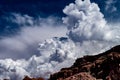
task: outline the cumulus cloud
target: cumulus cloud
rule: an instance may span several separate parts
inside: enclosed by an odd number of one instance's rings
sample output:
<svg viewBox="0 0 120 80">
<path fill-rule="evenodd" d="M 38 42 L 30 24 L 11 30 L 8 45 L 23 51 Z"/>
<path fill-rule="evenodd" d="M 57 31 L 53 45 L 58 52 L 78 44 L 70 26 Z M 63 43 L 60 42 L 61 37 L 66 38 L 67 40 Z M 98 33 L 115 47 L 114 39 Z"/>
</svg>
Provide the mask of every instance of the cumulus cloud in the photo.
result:
<svg viewBox="0 0 120 80">
<path fill-rule="evenodd" d="M 96 3 L 91 3 L 90 0 L 83 0 L 85 1 L 80 0 L 76 0 L 75 3 L 71 3 L 67 6 L 65 7 L 63 11 L 66 15 L 67 16 L 63 18 L 63 22 L 68 26 L 68 32 L 67 34 L 71 40 L 72 39 L 76 44 L 76 47 L 78 47 L 78 53 L 76 55 L 80 56 L 82 55 L 89 54 L 93 54 L 98 53 L 104 49 L 108 49 L 108 44 L 109 46 L 109 47 L 114 45 L 119 44 L 120 36 L 118 32 L 120 32 L 118 27 L 116 26 L 113 27 L 113 23 L 112 25 L 108 23 L 107 22 L 104 18 L 104 16 L 100 11 L 100 9 Z M 80 52 L 82 53 L 79 53 Z"/>
<path fill-rule="evenodd" d="M 108 25 L 107 27 L 106 22 L 102 13 L 101 13 L 99 8 L 97 4 L 93 3 L 89 3 L 91 2 L 88 0 L 83 1 L 79 0 L 76 0 L 74 5 L 72 2 L 70 5 L 66 6 L 64 10 L 62 11 L 68 16 L 64 18 L 63 17 L 64 24 L 65 22 L 68 26 L 69 31 L 68 34 L 71 39 L 75 41 L 79 41 L 77 42 L 84 40 L 108 40 L 112 39 L 113 36 L 111 35 L 113 35 L 111 31 L 110 32 Z"/>
<path fill-rule="evenodd" d="M 0 49 L 6 50 L 2 48 L 7 48 L 6 51 L 11 52 L 15 50 L 21 51 L 27 50 L 29 52 L 23 52 L 22 56 L 30 55 L 31 53 L 31 57 L 27 60 L 23 59 L 19 59 L 15 61 L 11 59 L 8 59 L 0 60 L 0 77 L 1 79 L 6 78 L 12 80 L 22 80 L 22 78 L 26 75 L 33 77 L 37 77 L 39 76 L 43 77 L 47 79 L 51 73 L 55 72 L 61 69 L 61 68 L 70 66 L 74 61 L 77 58 L 88 54 L 93 55 L 97 53 L 102 52 L 106 50 L 115 45 L 119 44 L 120 38 L 119 32 L 120 32 L 119 26 L 111 24 L 108 24 L 106 20 L 104 19 L 104 15 L 101 13 L 99 8 L 97 4 L 89 2 L 91 1 L 89 0 L 75 0 L 75 3 L 71 3 L 67 6 L 65 8 L 63 11 L 67 16 L 63 18 L 63 22 L 68 25 L 67 30 L 68 28 L 67 37 L 64 37 L 66 32 L 66 29 L 64 32 L 64 28 L 59 26 L 64 26 L 61 24 L 56 24 L 56 20 L 52 19 L 43 20 L 42 21 L 40 20 L 36 20 L 38 21 L 30 22 L 34 20 L 33 19 L 29 17 L 31 21 L 27 21 L 31 25 L 26 25 L 29 26 L 33 26 L 34 24 L 34 27 L 28 27 L 22 28 L 20 33 L 16 36 L 8 38 L 2 39 L 0 44 L 2 45 Z M 40 42 L 43 41 L 42 43 L 39 43 L 38 51 L 37 54 L 34 54 L 34 50 L 31 49 L 30 46 L 32 47 L 34 46 L 33 44 L 37 42 Z M 21 24 L 27 20 L 25 19 L 18 19 L 18 24 Z M 51 39 L 44 40 L 46 39 L 46 38 L 52 38 Z M 38 27 L 38 26 L 42 26 L 43 27 Z M 40 23 L 38 23 L 36 22 L 40 22 Z M 4 42 L 5 46 L 3 44 Z M 53 27 L 56 26 L 58 27 Z M 50 37 L 55 37 L 53 38 Z"/>
<path fill-rule="evenodd" d="M 16 23 L 18 26 L 23 27 L 17 32 L 15 33 L 18 33 L 14 35 L 9 37 L 5 37 L 0 40 L 0 56 L 1 54 L 0 58 L 11 58 L 15 59 L 26 58 L 28 59 L 30 57 L 34 54 L 38 55 L 37 54 L 38 52 L 37 49 L 38 45 L 36 45 L 40 42 L 45 41 L 43 40 L 53 37 L 57 36 L 55 37 L 58 37 L 65 36 L 66 32 L 66 27 L 62 24 L 58 24 L 60 23 L 58 19 L 53 17 L 49 17 L 45 19 L 46 18 L 42 18 L 32 19 L 34 18 L 27 15 L 14 14 L 14 18 L 7 18 L 7 20 L 11 21 L 12 23 Z M 15 25 L 10 25 L 13 26 Z M 12 16 L 13 17 L 13 13 Z M 57 22 L 59 23 L 56 23 Z"/>
<path fill-rule="evenodd" d="M 74 48 L 75 46 L 73 42 L 69 39 L 65 37 L 58 38 L 56 37 L 52 39 L 48 39 L 44 41 L 46 42 L 44 42 L 40 44 L 39 43 L 39 48 L 38 48 L 40 52 L 39 51 L 39 56 L 33 55 L 29 60 L 21 59 L 23 60 L 18 60 L 14 61 L 11 59 L 0 60 L 0 79 L 2 79 L 6 78 L 12 80 L 22 80 L 26 74 L 27 75 L 33 77 L 37 77 L 42 76 L 40 77 L 48 78 L 50 74 L 61 69 L 64 66 L 70 66 L 73 62 L 75 58 L 75 55 L 72 53 L 75 53 L 75 48 Z M 69 61 L 69 65 L 68 63 Z"/>
</svg>

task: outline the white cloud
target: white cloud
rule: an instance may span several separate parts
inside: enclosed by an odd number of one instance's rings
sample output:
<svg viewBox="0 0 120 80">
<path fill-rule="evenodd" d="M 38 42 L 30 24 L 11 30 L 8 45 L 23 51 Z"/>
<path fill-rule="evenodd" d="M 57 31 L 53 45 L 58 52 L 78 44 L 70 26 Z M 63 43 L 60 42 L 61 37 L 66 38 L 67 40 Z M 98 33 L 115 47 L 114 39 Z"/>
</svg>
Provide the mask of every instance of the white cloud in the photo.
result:
<svg viewBox="0 0 120 80">
<path fill-rule="evenodd" d="M 79 57 L 84 55 L 87 54 L 95 54 L 107 49 L 111 47 L 112 46 L 119 44 L 120 38 L 119 31 L 120 33 L 120 28 L 118 26 L 114 26 L 113 24 L 106 23 L 108 22 L 104 19 L 104 15 L 100 12 L 100 9 L 97 4 L 89 2 L 91 1 L 89 0 L 83 0 L 85 1 L 80 0 L 76 0 L 75 3 L 71 3 L 67 6 L 65 7 L 63 11 L 67 16 L 63 18 L 63 22 L 68 26 L 68 33 L 67 33 L 70 39 L 71 39 L 75 42 L 77 50 L 76 56 L 77 54 Z"/>
<path fill-rule="evenodd" d="M 114 0 L 107 0 L 106 3 L 105 10 L 112 13 L 112 12 L 116 12 L 117 11 L 117 7 L 115 7 L 115 3 L 118 1 Z"/>
<path fill-rule="evenodd" d="M 68 31 L 68 36 L 73 40 L 76 42 L 78 42 L 86 40 L 101 40 L 99 41 L 104 40 L 109 41 L 113 39 L 114 38 L 116 38 L 116 34 L 115 36 L 114 33 L 107 24 L 102 13 L 101 13 L 99 8 L 97 4 L 93 3 L 92 3 L 88 0 L 83 1 L 81 0 L 76 0 L 74 5 L 72 2 L 70 5 L 66 6 L 64 10 L 63 11 L 67 16 L 63 18 L 63 22 L 68 25 L 69 33 Z"/>
<path fill-rule="evenodd" d="M 18 32 L 19 33 L 10 37 L 4 37 L 4 38 L 0 40 L 0 56 L 1 54 L 0 58 L 14 58 L 12 59 L 26 58 L 28 59 L 30 57 L 34 54 L 38 55 L 37 54 L 38 52 L 37 49 L 38 45 L 36 45 L 40 42 L 44 41 L 46 39 L 53 37 L 58 37 L 65 36 L 66 32 L 66 27 L 62 24 L 58 24 L 60 23 L 57 18 L 51 17 L 45 18 L 47 19 L 42 18 L 34 19 L 31 17 L 27 15 L 23 15 L 23 16 L 19 14 L 14 14 L 14 20 L 13 18 L 9 18 L 7 19 L 15 23 L 21 27 L 22 27 L 20 31 Z M 28 24 L 29 22 L 29 26 Z M 26 55 L 27 54 L 29 55 Z"/>
<path fill-rule="evenodd" d="M 2 79 L 6 78 L 12 80 L 22 80 L 25 75 L 27 75 L 33 77 L 37 77 L 42 76 L 40 77 L 48 78 L 50 74 L 59 70 L 64 66 L 65 67 L 70 66 L 73 62 L 75 58 L 75 55 L 72 53 L 75 53 L 75 46 L 74 44 L 70 39 L 62 37 L 63 38 L 55 38 L 46 40 L 46 41 L 39 45 L 39 48 L 38 48 L 40 52 L 39 51 L 39 55 L 37 58 L 34 54 L 29 60 L 18 60 L 14 61 L 11 59 L 0 60 L 0 79 Z"/>
<path fill-rule="evenodd" d="M 22 25 L 26 26 L 27 24 L 30 25 L 34 25 L 34 18 L 27 15 L 23 15 L 15 13 L 12 13 L 11 16 L 13 17 L 10 17 L 11 19 L 10 18 L 11 22 L 16 23 L 21 26 L 24 26 Z"/>
</svg>

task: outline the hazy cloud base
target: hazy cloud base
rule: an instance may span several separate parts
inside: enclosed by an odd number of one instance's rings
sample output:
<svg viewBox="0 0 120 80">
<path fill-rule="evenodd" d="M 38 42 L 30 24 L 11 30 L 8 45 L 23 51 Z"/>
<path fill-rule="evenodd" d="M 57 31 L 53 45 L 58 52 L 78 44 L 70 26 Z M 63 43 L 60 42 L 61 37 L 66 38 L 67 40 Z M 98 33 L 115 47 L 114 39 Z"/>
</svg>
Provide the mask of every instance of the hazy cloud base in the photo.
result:
<svg viewBox="0 0 120 80">
<path fill-rule="evenodd" d="M 0 58 L 11 58 L 15 59 L 26 58 L 28 59 L 29 58 L 34 54 L 38 55 L 37 47 L 38 49 L 38 43 L 44 41 L 45 39 L 49 39 L 49 38 L 57 36 L 56 37 L 66 36 L 65 35 L 67 30 L 65 26 L 66 25 L 61 24 L 58 24 L 58 19 L 54 17 L 42 18 L 34 19 L 31 17 L 27 15 L 23 15 L 23 16 L 19 14 L 12 14 L 12 17 L 14 16 L 14 18 L 13 18 L 9 17 L 8 20 L 15 24 L 16 24 L 21 27 L 20 31 L 17 32 L 17 34 L 9 37 L 5 37 L 0 40 L 0 56 L 1 54 Z"/>
</svg>

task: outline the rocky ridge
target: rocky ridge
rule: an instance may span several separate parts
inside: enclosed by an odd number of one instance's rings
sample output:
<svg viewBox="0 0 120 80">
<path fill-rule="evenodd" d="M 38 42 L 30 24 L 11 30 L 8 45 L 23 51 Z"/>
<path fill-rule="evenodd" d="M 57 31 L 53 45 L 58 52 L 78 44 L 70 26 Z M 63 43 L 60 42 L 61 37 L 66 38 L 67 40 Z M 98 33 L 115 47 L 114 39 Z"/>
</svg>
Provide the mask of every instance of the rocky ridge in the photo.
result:
<svg viewBox="0 0 120 80">
<path fill-rule="evenodd" d="M 103 53 L 97 55 L 85 56 L 81 58 L 78 58 L 72 66 L 68 68 L 64 68 L 62 69 L 58 72 L 51 75 L 49 80 L 120 80 L 120 45 L 119 45 L 117 46 L 116 46 L 109 50 Z"/>
</svg>

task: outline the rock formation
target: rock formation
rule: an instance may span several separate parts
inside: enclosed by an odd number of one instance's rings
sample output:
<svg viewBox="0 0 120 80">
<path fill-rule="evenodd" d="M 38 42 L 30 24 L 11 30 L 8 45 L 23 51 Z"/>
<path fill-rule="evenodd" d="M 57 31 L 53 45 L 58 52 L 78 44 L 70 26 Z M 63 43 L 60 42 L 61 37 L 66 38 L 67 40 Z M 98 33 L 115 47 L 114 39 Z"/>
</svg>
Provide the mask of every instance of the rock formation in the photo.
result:
<svg viewBox="0 0 120 80">
<path fill-rule="evenodd" d="M 42 78 L 31 78 L 27 76 L 24 76 L 26 77 L 22 80 L 45 80 Z"/>
<path fill-rule="evenodd" d="M 49 80 L 120 80 L 120 45 L 119 45 L 115 47 L 114 47 L 111 49 L 103 53 L 101 53 L 97 55 L 85 56 L 81 58 L 78 58 L 72 66 L 68 68 L 64 68 L 59 71 L 60 72 L 55 73 L 50 76 Z"/>
</svg>

